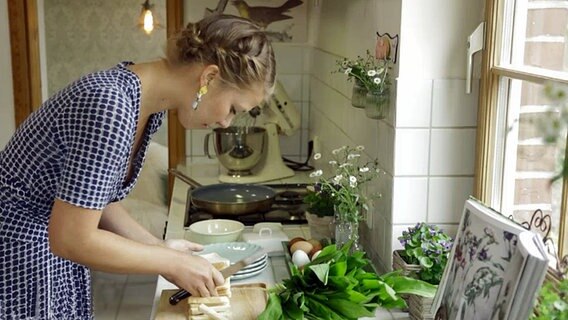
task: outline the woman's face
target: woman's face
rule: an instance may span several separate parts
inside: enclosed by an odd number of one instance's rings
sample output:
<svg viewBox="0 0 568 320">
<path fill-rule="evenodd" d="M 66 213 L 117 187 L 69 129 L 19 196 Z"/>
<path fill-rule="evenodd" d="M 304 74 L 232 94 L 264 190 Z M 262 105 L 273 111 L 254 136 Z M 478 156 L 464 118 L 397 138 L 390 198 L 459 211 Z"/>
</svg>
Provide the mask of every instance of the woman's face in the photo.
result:
<svg viewBox="0 0 568 320">
<path fill-rule="evenodd" d="M 201 100 L 196 111 L 191 108 L 195 97 L 190 101 L 186 102 L 179 112 L 179 118 L 181 123 L 186 129 L 199 128 L 206 128 L 219 126 L 224 127 L 228 127 L 236 114 L 243 112 L 247 112 L 261 103 L 264 97 L 264 86 L 261 84 L 254 85 L 247 89 L 239 89 L 226 85 L 217 78 L 209 82 L 207 94 L 203 95 Z"/>
</svg>

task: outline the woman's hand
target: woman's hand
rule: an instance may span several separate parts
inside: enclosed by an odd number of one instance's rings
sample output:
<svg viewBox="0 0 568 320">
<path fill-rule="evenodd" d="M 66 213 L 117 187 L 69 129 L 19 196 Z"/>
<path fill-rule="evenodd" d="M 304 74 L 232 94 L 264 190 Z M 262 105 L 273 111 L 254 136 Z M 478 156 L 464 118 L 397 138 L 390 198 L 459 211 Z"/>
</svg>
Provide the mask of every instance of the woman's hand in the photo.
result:
<svg viewBox="0 0 568 320">
<path fill-rule="evenodd" d="M 169 239 L 164 241 L 164 246 L 169 248 L 172 249 L 183 252 L 190 253 L 201 251 L 203 250 L 203 246 L 199 244 L 195 243 L 182 239 Z"/>
<path fill-rule="evenodd" d="M 214 268 L 207 260 L 199 256 L 182 254 L 179 259 L 172 261 L 173 267 L 169 273 L 164 275 L 167 280 L 188 291 L 194 296 L 203 296 L 201 297 L 217 296 L 216 287 L 223 284 L 225 280 L 219 271 Z"/>
</svg>

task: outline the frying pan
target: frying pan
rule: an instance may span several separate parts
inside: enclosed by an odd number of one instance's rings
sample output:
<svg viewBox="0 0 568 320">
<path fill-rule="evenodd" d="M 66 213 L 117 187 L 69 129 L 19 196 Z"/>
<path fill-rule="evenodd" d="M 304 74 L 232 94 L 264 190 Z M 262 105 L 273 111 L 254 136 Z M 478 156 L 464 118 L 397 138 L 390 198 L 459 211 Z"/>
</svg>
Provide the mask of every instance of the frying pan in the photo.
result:
<svg viewBox="0 0 568 320">
<path fill-rule="evenodd" d="M 276 195 L 276 191 L 269 187 L 260 185 L 244 184 L 233 184 L 225 183 L 203 186 L 179 171 L 171 169 L 168 171 L 176 176 L 194 188 L 188 191 L 188 198 L 195 207 L 206 211 L 211 214 L 236 215 L 268 211 L 271 207 Z"/>
</svg>

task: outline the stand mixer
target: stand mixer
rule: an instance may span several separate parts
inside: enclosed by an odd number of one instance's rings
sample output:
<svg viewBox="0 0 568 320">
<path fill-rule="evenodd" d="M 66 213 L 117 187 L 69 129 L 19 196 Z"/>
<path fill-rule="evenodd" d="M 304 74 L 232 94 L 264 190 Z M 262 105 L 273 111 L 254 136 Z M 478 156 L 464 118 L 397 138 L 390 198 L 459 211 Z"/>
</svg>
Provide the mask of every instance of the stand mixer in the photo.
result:
<svg viewBox="0 0 568 320">
<path fill-rule="evenodd" d="M 250 174 L 245 175 L 241 174 L 229 174 L 230 171 L 225 170 L 219 177 L 220 182 L 237 183 L 255 183 L 269 181 L 294 176 L 294 171 L 285 165 L 281 155 L 279 137 L 280 134 L 289 136 L 299 129 L 301 124 L 301 117 L 297 107 L 293 103 L 280 83 L 276 82 L 274 93 L 269 98 L 261 107 L 261 112 L 255 119 L 256 126 L 266 129 L 266 134 L 264 143 L 261 149 L 262 154 L 257 164 L 250 170 Z"/>
</svg>

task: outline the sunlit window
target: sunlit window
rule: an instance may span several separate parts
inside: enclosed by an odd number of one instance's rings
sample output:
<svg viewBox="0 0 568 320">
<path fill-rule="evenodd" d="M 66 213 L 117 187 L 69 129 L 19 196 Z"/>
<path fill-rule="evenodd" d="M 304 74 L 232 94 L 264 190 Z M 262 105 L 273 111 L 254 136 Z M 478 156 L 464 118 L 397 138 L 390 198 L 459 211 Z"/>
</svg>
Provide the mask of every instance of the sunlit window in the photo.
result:
<svg viewBox="0 0 568 320">
<path fill-rule="evenodd" d="M 552 179 L 561 172 L 561 158 L 565 151 L 565 143 L 547 144 L 542 137 L 544 133 L 541 127 L 537 125 L 542 117 L 554 107 L 544 93 L 545 86 L 553 84 L 568 86 L 568 1 L 506 0 L 502 1 L 487 1 L 488 10 L 486 36 L 490 41 L 485 58 L 487 62 L 483 71 L 481 99 L 485 117 L 478 119 L 487 124 L 479 136 L 486 152 L 480 154 L 481 173 L 478 177 L 478 194 L 484 201 L 520 222 L 530 222 L 535 212 L 541 212 L 550 217 L 551 229 L 549 236 L 553 241 L 557 249 L 563 250 L 562 254 L 568 253 L 566 225 L 565 179 Z M 566 131 L 561 134 L 566 138 Z"/>
</svg>

